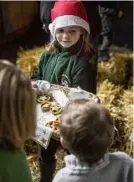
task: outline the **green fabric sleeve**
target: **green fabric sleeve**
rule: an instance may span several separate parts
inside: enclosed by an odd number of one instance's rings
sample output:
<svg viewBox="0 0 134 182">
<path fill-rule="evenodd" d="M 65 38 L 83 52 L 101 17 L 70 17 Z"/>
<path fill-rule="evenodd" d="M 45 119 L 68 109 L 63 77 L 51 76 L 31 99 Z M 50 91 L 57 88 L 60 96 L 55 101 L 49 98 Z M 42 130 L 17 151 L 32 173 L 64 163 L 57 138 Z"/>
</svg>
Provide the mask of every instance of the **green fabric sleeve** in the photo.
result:
<svg viewBox="0 0 134 182">
<path fill-rule="evenodd" d="M 42 69 L 43 71 L 43 67 L 45 63 L 46 57 L 46 53 L 47 52 L 43 53 L 40 59 L 39 65 L 38 66 L 34 72 L 32 73 L 31 78 L 33 80 L 42 80 L 43 75 L 41 74 L 43 74 Z"/>
<path fill-rule="evenodd" d="M 72 83 L 73 87 L 78 87 L 78 86 L 83 89 L 89 92 L 93 92 L 93 77 L 91 68 L 87 65 L 89 64 L 85 65 L 87 64 L 83 65 L 77 66 L 77 70 L 76 68 L 75 73 L 73 76 L 73 80 Z"/>
<path fill-rule="evenodd" d="M 3 154 L 3 159 L 1 165 L 2 165 L 1 168 L 0 175 L 3 182 L 32 182 L 32 179 L 30 170 L 27 162 L 25 153 L 21 151 L 12 151 L 4 153 Z"/>
<path fill-rule="evenodd" d="M 21 182 L 25 182 L 23 181 L 28 182 L 32 182 L 32 179 L 30 169 L 29 169 L 25 154 L 23 153 L 19 156 L 18 154 L 18 160 L 16 157 L 16 166 L 13 166 L 12 169 L 12 178 L 13 178 L 12 182 L 18 181 Z"/>
</svg>

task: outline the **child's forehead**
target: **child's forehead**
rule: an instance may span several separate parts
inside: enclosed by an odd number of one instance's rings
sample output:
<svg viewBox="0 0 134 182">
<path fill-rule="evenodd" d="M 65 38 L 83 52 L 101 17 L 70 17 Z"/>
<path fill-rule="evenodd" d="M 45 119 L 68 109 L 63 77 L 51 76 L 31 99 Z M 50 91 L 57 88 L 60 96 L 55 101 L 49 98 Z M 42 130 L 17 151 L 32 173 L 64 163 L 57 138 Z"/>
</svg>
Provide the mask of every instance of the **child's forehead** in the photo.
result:
<svg viewBox="0 0 134 182">
<path fill-rule="evenodd" d="M 79 26 L 70 26 L 66 27 L 57 28 L 59 29 L 68 30 L 73 29 L 77 29 L 75 30 L 79 29 L 83 29 Z"/>
</svg>

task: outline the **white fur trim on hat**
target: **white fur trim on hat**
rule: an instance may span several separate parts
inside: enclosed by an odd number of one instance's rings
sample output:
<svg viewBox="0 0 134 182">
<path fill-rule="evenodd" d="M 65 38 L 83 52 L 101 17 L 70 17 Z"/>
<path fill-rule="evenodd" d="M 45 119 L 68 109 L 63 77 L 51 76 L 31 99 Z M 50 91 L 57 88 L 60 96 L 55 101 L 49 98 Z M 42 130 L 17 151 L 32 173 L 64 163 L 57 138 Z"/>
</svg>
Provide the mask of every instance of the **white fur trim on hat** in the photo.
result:
<svg viewBox="0 0 134 182">
<path fill-rule="evenodd" d="M 78 26 L 82 27 L 86 30 L 87 30 L 88 33 L 90 33 L 90 28 L 88 22 L 87 22 L 83 19 L 80 17 L 72 15 L 63 15 L 65 16 L 60 16 L 56 18 L 53 22 L 49 24 L 49 29 L 51 33 L 51 34 L 55 39 L 55 33 L 56 29 L 70 26 Z"/>
</svg>

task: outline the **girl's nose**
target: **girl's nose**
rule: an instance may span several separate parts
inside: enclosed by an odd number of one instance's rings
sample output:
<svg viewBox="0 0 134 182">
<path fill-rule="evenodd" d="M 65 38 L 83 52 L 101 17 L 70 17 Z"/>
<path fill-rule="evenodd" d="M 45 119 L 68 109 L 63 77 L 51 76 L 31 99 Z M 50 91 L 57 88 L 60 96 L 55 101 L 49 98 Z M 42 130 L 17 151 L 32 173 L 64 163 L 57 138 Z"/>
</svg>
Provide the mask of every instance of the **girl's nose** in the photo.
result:
<svg viewBox="0 0 134 182">
<path fill-rule="evenodd" d="M 64 32 L 63 34 L 63 38 L 68 39 L 69 37 L 69 33 L 68 32 Z"/>
</svg>

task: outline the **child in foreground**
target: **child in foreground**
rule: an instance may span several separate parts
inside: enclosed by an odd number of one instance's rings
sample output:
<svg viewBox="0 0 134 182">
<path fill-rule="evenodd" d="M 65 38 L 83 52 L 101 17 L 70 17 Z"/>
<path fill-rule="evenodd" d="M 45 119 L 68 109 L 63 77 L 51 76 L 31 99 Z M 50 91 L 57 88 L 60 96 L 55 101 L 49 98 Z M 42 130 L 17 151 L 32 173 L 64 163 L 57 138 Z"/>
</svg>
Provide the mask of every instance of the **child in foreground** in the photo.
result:
<svg viewBox="0 0 134 182">
<path fill-rule="evenodd" d="M 84 99 L 74 101 L 65 107 L 62 114 L 60 126 L 61 140 L 62 145 L 70 151 L 71 155 L 65 156 L 65 167 L 58 172 L 52 182 L 114 182 L 133 182 L 133 164 L 132 160 L 126 153 L 120 152 L 116 152 L 112 153 L 108 152 L 108 150 L 113 139 L 114 133 L 114 124 L 111 116 L 108 110 L 104 108 L 100 105 L 96 103 L 90 102 Z"/>
<path fill-rule="evenodd" d="M 0 63 L 0 182 L 32 182 L 32 178 L 27 162 L 25 153 L 23 149 L 24 142 L 28 139 L 32 137 L 34 134 L 36 124 L 35 123 L 36 103 L 35 94 L 31 86 L 30 80 L 24 76 L 24 74 L 20 71 L 11 63 L 3 59 Z"/>
</svg>

